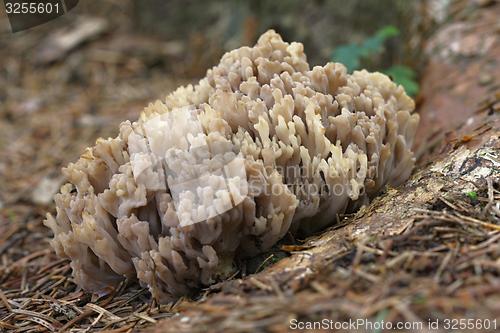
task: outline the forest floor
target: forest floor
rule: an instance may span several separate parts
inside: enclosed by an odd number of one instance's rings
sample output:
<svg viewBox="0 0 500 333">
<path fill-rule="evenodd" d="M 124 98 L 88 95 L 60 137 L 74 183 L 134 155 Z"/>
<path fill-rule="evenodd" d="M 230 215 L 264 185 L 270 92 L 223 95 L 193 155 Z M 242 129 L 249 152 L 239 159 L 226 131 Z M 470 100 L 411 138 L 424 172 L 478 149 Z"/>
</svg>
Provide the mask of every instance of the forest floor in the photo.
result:
<svg viewBox="0 0 500 333">
<path fill-rule="evenodd" d="M 421 81 L 422 91 L 418 99 L 422 123 L 419 148 L 420 164 L 411 179 L 399 189 L 388 189 L 370 205 L 353 215 L 343 217 L 340 224 L 316 236 L 298 243 L 284 243 L 248 264 L 257 267 L 255 274 L 242 274 L 202 291 L 197 300 L 181 299 L 174 304 L 159 305 L 152 301 L 148 291 L 135 284 L 125 285 L 102 297 L 83 292 L 73 283 L 69 262 L 58 258 L 49 245 L 50 231 L 41 224 L 47 212 L 54 212 L 52 199 L 62 182 L 60 168 L 74 160 L 98 138 L 116 135 L 118 122 L 128 119 L 134 120 L 144 106 L 189 80 L 180 78 L 164 61 L 176 62 L 182 54 L 183 45 L 159 42 L 155 39 L 108 32 L 105 21 L 93 21 L 91 25 L 99 27 L 86 38 L 85 21 L 73 23 L 73 33 L 81 35 L 81 43 L 74 49 L 46 47 L 62 36 L 41 30 L 21 38 L 8 37 L 0 41 L 0 166 L 0 332 L 27 332 L 54 331 L 89 332 L 105 330 L 127 332 L 147 328 L 159 332 L 288 331 L 293 318 L 305 322 L 327 318 L 335 322 L 347 321 L 351 318 L 382 322 L 422 322 L 426 331 L 428 320 L 471 318 L 487 321 L 500 318 L 500 209 L 499 82 L 498 3 L 458 19 L 429 42 L 430 59 Z M 444 47 L 450 37 L 459 45 Z"/>
</svg>

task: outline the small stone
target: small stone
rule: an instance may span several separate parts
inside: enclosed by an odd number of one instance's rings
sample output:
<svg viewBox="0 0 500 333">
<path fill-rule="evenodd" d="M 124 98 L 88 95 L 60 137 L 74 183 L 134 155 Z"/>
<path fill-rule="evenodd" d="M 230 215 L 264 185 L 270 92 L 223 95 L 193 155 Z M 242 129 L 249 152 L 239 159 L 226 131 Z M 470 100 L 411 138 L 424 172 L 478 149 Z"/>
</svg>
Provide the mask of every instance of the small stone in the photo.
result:
<svg viewBox="0 0 500 333">
<path fill-rule="evenodd" d="M 483 86 L 488 85 L 493 81 L 493 76 L 491 74 L 487 73 L 481 73 L 479 77 L 479 84 Z"/>
<path fill-rule="evenodd" d="M 62 178 L 54 178 L 44 177 L 38 184 L 32 193 L 31 199 L 33 203 L 40 205 L 47 205 L 51 203 L 55 194 L 57 193 L 62 183 Z"/>
</svg>

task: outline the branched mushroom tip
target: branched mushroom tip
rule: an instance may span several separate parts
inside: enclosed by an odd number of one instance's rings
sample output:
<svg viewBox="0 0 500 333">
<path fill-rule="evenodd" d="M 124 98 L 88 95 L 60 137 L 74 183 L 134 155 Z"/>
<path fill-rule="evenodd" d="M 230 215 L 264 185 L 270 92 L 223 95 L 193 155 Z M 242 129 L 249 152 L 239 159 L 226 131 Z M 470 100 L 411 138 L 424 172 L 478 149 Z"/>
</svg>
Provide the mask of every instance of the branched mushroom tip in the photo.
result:
<svg viewBox="0 0 500 333">
<path fill-rule="evenodd" d="M 254 47 L 243 47 L 225 54 L 217 66 L 207 71 L 207 75 L 195 86 L 181 87 L 161 101 L 149 104 L 136 122 L 123 122 L 117 138 L 99 139 L 94 147 L 87 149 L 78 161 L 63 169 L 67 181 L 55 198 L 57 213 L 55 217 L 48 215 L 45 224 L 55 233 L 51 243 L 59 256 L 70 258 L 75 282 L 86 290 L 100 292 L 126 278 L 139 280 L 160 302 L 167 302 L 228 276 L 234 271 L 234 258 L 252 256 L 270 248 L 288 232 L 304 235 L 333 224 L 337 214 L 353 210 L 365 203 L 387 184 L 396 186 L 408 178 L 415 162 L 411 148 L 419 116 L 413 113 L 414 102 L 384 74 L 358 71 L 348 75 L 343 64 L 331 63 L 310 69 L 301 43 L 285 43 L 277 33 L 271 30 L 261 36 Z"/>
</svg>

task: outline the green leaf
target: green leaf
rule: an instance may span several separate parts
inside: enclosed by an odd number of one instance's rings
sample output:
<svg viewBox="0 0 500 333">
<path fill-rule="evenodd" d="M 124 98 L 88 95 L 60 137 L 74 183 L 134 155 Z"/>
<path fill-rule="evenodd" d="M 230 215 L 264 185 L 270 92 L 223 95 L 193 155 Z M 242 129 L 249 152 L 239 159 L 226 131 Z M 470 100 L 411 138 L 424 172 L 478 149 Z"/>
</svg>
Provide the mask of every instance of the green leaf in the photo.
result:
<svg viewBox="0 0 500 333">
<path fill-rule="evenodd" d="M 362 52 L 363 56 L 369 56 L 375 53 L 381 52 L 383 48 L 385 41 L 388 39 L 399 35 L 399 29 L 393 26 L 389 25 L 378 30 L 375 35 L 367 39 L 363 42 L 361 46 L 362 48 Z"/>
<path fill-rule="evenodd" d="M 336 48 L 332 54 L 332 60 L 343 63 L 350 72 L 360 68 L 361 60 L 362 59 L 378 53 L 383 50 L 384 42 L 389 38 L 399 35 L 399 31 L 396 27 L 389 25 L 378 30 L 374 36 L 368 38 L 360 44 L 355 43 L 342 45 Z"/>
<path fill-rule="evenodd" d="M 367 57 L 373 54 L 377 53 L 381 51 L 384 43 L 383 39 L 376 36 L 367 39 L 362 43 L 361 48 L 361 52 L 363 56 Z"/>
<path fill-rule="evenodd" d="M 414 70 L 409 67 L 402 65 L 395 65 L 383 71 L 383 72 L 391 77 L 395 83 L 402 85 L 408 95 L 413 96 L 417 96 L 419 89 L 419 84 L 415 80 L 416 74 Z"/>
<path fill-rule="evenodd" d="M 332 60 L 342 63 L 347 67 L 348 71 L 352 72 L 354 70 L 359 69 L 360 65 L 360 59 L 361 55 L 359 46 L 355 44 L 348 44 L 336 48 L 332 55 Z"/>
<path fill-rule="evenodd" d="M 395 82 L 403 86 L 408 95 L 413 97 L 417 95 L 419 90 L 419 84 L 414 81 L 410 79 L 399 78 L 398 80 L 395 80 Z"/>
<path fill-rule="evenodd" d="M 385 71 L 385 72 L 391 75 L 399 77 L 406 77 L 411 79 L 415 79 L 416 75 L 415 71 L 411 68 L 407 66 L 403 65 L 394 65 Z"/>
<path fill-rule="evenodd" d="M 478 197 L 477 192 L 473 191 L 470 191 L 465 194 L 472 200 L 475 201 L 479 198 Z"/>
<path fill-rule="evenodd" d="M 397 27 L 390 25 L 388 25 L 383 27 L 376 32 L 376 36 L 380 38 L 385 41 L 386 39 L 397 36 L 401 33 Z"/>
</svg>

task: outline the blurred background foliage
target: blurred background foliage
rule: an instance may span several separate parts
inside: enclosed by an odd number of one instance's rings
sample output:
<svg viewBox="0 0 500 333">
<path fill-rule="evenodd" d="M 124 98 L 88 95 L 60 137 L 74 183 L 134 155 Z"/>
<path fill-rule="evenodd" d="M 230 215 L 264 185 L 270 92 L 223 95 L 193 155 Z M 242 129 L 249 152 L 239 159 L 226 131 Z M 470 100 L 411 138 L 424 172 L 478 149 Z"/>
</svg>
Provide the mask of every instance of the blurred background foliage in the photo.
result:
<svg viewBox="0 0 500 333">
<path fill-rule="evenodd" d="M 418 77 L 424 61 L 423 44 L 438 23 L 449 0 L 283 0 L 279 1 L 261 0 L 229 0 L 207 1 L 183 0 L 80 0 L 78 6 L 68 14 L 41 26 L 14 34 L 10 33 L 5 17 L 0 16 L 0 55 L 3 55 L 4 65 L 0 70 L 0 83 L 8 78 L 9 82 L 41 75 L 44 81 L 53 82 L 55 74 L 60 85 L 74 84 L 76 89 L 101 83 L 102 88 L 95 91 L 96 96 L 105 93 L 118 99 L 135 94 L 140 100 L 157 96 L 159 90 L 163 89 L 166 78 L 191 82 L 204 76 L 207 69 L 216 64 L 224 52 L 245 45 L 253 45 L 262 32 L 274 28 L 285 40 L 302 42 L 311 65 L 323 65 L 329 61 L 341 61 L 351 70 L 365 68 L 371 71 L 383 71 L 405 87 L 414 96 L 418 90 Z M 103 32 L 81 41 L 69 51 L 57 52 L 55 61 L 47 61 L 42 54 L 55 51 L 43 46 L 61 31 L 68 30 L 78 31 L 77 22 L 87 22 L 91 18 L 99 18 L 105 25 Z M 0 100 L 16 92 L 0 90 Z M 47 71 L 34 71 L 41 66 L 51 65 Z M 149 85 L 140 84 L 141 80 L 156 81 Z M 143 94 L 136 90 L 149 90 Z"/>
<path fill-rule="evenodd" d="M 207 66 L 214 64 L 223 52 L 240 46 L 253 44 L 261 33 L 271 28 L 276 30 L 288 41 L 299 41 L 304 43 L 309 60 L 312 65 L 321 65 L 330 60 L 342 61 L 350 70 L 365 68 L 372 70 L 385 70 L 414 94 L 419 90 L 415 81 L 418 70 L 422 63 L 421 48 L 422 39 L 432 30 L 433 22 L 429 1 L 407 0 L 315 0 L 311 1 L 293 0 L 276 1 L 252 0 L 193 1 L 189 0 L 135 0 L 134 5 L 135 20 L 139 29 L 168 38 L 189 40 L 191 51 L 188 56 L 192 58 L 191 66 L 187 71 L 189 75 L 202 76 Z"/>
<path fill-rule="evenodd" d="M 331 57 L 333 61 L 343 63 L 347 68 L 349 72 L 363 68 L 368 66 L 362 66 L 369 62 L 373 59 L 380 56 L 385 49 L 385 45 L 388 40 L 399 35 L 399 28 L 389 25 L 380 29 L 372 36 L 360 43 L 352 43 L 335 47 Z M 416 71 L 407 65 L 395 64 L 386 69 L 381 69 L 376 66 L 371 70 L 383 72 L 388 75 L 397 83 L 403 86 L 409 95 L 414 96 L 418 93 L 419 85 L 416 81 Z"/>
</svg>

